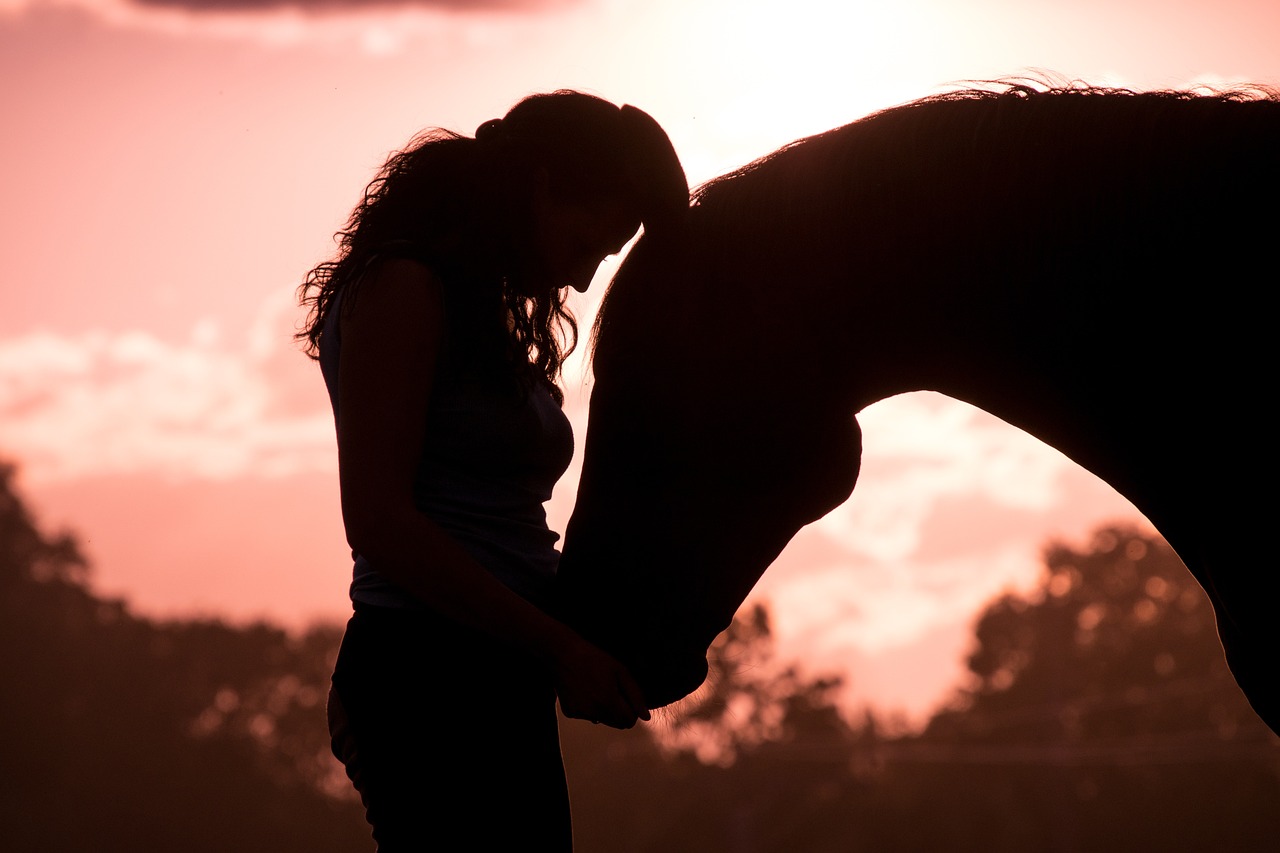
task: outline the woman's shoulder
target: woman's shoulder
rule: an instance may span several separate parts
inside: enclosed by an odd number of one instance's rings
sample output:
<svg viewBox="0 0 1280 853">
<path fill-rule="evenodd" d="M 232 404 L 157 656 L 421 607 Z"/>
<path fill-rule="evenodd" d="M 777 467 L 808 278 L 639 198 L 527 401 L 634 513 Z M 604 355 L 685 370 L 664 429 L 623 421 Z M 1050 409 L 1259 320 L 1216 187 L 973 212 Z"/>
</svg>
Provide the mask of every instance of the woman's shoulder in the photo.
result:
<svg viewBox="0 0 1280 853">
<path fill-rule="evenodd" d="M 344 314 L 369 309 L 361 307 L 374 303 L 392 303 L 383 310 L 399 305 L 406 309 L 439 307 L 444 290 L 443 283 L 430 266 L 416 258 L 393 255 L 373 257 L 343 300 Z"/>
<path fill-rule="evenodd" d="M 385 257 L 372 260 L 353 287 L 343 295 L 339 318 L 340 336 L 345 345 L 356 339 L 369 342 L 388 337 L 415 342 L 428 341 L 438 345 L 444 326 L 443 286 L 438 276 L 420 260 L 404 257 Z"/>
<path fill-rule="evenodd" d="M 360 288 L 368 286 L 383 287 L 410 287 L 422 290 L 440 292 L 443 287 L 441 279 L 429 264 L 423 259 L 401 254 L 387 254 L 373 257 L 361 277 Z"/>
</svg>

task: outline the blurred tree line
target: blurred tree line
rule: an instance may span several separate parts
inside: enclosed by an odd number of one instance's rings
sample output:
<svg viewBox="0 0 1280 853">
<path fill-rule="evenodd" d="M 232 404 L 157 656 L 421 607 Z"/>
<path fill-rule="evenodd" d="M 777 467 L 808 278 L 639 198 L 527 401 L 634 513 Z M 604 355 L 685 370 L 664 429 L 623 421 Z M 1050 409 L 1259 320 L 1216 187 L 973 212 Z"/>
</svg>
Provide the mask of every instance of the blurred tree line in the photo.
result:
<svg viewBox="0 0 1280 853">
<path fill-rule="evenodd" d="M 10 851 L 351 851 L 367 843 L 358 808 L 327 793 L 336 789 L 330 763 L 325 760 L 324 703 L 328 668 L 341 635 L 337 627 L 317 629 L 297 638 L 266 624 L 238 628 L 207 620 L 156 621 L 132 615 L 124 602 L 95 597 L 86 586 L 88 567 L 70 536 L 42 534 L 13 490 L 13 467 L 0 465 L 0 674 L 0 848 Z"/>
<path fill-rule="evenodd" d="M 835 706 L 836 678 L 812 678 L 774 660 L 767 613 L 762 607 L 744 612 L 713 647 L 716 674 L 700 694 L 649 726 L 625 733 L 569 721 L 562 726 L 579 853 L 615 851 L 790 851 L 881 850 L 1100 851 L 1273 849 L 1280 834 L 1280 744 L 1251 711 L 1224 666 L 1208 602 L 1164 541 L 1126 528 L 1104 528 L 1087 548 L 1049 547 L 1042 584 L 1029 596 L 1006 595 L 990 604 L 977 620 L 969 684 L 917 734 L 894 730 L 870 712 L 850 723 Z M 341 627 L 317 627 L 299 636 L 265 624 L 237 627 L 210 620 L 151 620 L 132 615 L 124 602 L 94 596 L 87 586 L 88 567 L 69 536 L 42 533 L 13 489 L 13 468 L 0 465 L 0 776 L 0 848 L 16 851 L 370 851 L 360 807 L 327 749 L 323 704 Z"/>
</svg>

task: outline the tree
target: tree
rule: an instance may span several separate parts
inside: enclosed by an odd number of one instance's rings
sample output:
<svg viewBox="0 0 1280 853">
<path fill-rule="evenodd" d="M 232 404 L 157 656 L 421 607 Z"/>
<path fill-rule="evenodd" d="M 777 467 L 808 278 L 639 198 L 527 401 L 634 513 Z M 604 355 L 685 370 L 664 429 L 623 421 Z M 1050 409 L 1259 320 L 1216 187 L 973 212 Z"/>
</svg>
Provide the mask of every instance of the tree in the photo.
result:
<svg viewBox="0 0 1280 853">
<path fill-rule="evenodd" d="M 766 608 L 745 611 L 711 649 L 714 677 L 702 693 L 652 725 L 625 732 L 569 721 L 562 730 L 580 853 L 641 851 L 1044 850 L 1266 849 L 1280 833 L 1280 743 L 1253 714 L 1226 670 L 1208 603 L 1165 542 L 1130 528 L 1098 530 L 1088 547 L 1050 546 L 1041 585 L 1030 594 L 1000 596 L 977 619 L 968 686 L 918 736 L 888 737 L 869 712 L 858 726 L 845 722 L 831 698 L 837 679 L 809 677 L 776 660 Z M 132 614 L 125 602 L 96 597 L 87 585 L 90 570 L 70 536 L 42 533 L 13 489 L 13 468 L 0 465 L 0 715 L 0 841 L 6 850 L 358 850 L 372 847 L 348 784 L 327 751 L 322 707 L 341 628 L 327 625 L 297 637 L 271 625 L 230 626 L 213 620 L 148 620 Z"/>
<path fill-rule="evenodd" d="M 1280 742 L 1255 715 L 1232 680 L 1216 638 L 1212 610 L 1206 598 L 1167 543 L 1130 527 L 1100 528 L 1086 549 L 1056 543 L 1046 551 L 1046 570 L 1039 588 L 1031 595 L 1002 595 L 978 619 L 969 667 L 973 680 L 950 709 L 935 716 L 922 736 L 893 746 L 885 780 L 906 802 L 927 802 L 942 829 L 916 841 L 950 848 L 971 842 L 989 850 L 1261 849 L 1272 843 L 1280 829 Z"/>
<path fill-rule="evenodd" d="M 771 743 L 787 743 L 815 738 L 845 739 L 851 733 L 831 697 L 841 684 L 841 678 L 832 676 L 810 678 L 803 675 L 794 663 L 783 665 L 776 660 L 768 611 L 764 605 L 758 604 L 733 618 L 731 626 L 716 639 L 708 653 L 712 668 L 706 685 L 692 697 L 684 701 L 671 716 L 669 728 L 660 731 L 660 739 L 667 748 L 692 752 L 703 762 L 730 766 L 740 755 Z"/>
<path fill-rule="evenodd" d="M 123 602 L 95 597 L 87 587 L 88 567 L 70 536 L 41 533 L 13 488 L 13 466 L 0 465 L 0 670 L 6 677 L 0 694 L 0 764 L 6 777 L 0 791 L 0 835 L 7 850 L 185 850 L 351 850 L 367 843 L 357 804 L 328 796 L 320 789 L 329 767 L 323 761 L 323 700 L 338 633 L 321 629 L 296 639 L 267 624 L 238 628 L 209 620 L 161 622 L 135 617 Z"/>
<path fill-rule="evenodd" d="M 570 722 L 562 728 L 566 761 L 574 807 L 576 848 L 580 851 L 803 850 L 841 849 L 848 832 L 831 830 L 831 820 L 844 824 L 845 815 L 831 809 L 851 783 L 846 772 L 859 735 L 845 722 L 832 698 L 838 679 L 804 677 L 794 665 L 777 662 L 767 609 L 761 604 L 740 613 L 708 651 L 713 673 L 704 689 L 672 709 L 657 713 L 654 723 L 628 733 Z"/>
<path fill-rule="evenodd" d="M 1080 551 L 1063 544 L 1052 545 L 1046 552 L 1046 571 L 1039 589 L 1031 596 L 1006 595 L 989 605 L 976 625 L 976 648 L 968 660 L 974 683 L 959 699 L 963 713 L 941 715 L 932 723 L 935 733 L 953 725 L 969 739 L 998 729 L 1003 735 L 1073 740 L 1197 731 L 1214 736 L 1214 741 L 1267 743 L 1268 733 L 1235 685 L 1215 638 L 1214 617 L 1207 598 L 1164 540 L 1128 528 L 1108 527 L 1095 532 L 1090 549 Z"/>
</svg>

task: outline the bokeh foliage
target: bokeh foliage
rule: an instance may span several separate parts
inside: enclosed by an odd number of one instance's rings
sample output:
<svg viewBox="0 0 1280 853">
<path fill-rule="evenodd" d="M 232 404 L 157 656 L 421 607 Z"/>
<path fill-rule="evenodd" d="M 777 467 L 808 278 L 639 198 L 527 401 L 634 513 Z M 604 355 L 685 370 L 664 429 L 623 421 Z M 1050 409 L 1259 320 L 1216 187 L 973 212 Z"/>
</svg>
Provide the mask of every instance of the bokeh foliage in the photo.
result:
<svg viewBox="0 0 1280 853">
<path fill-rule="evenodd" d="M 715 675 L 701 693 L 648 726 L 626 732 L 566 720 L 562 728 L 579 851 L 587 851 L 1088 850 L 1259 850 L 1280 838 L 1280 743 L 1252 713 L 1226 669 L 1205 598 L 1164 541 L 1133 529 L 1107 526 L 1085 547 L 1051 544 L 1037 590 L 994 600 L 977 619 L 968 682 L 921 733 L 905 733 L 868 711 L 852 722 L 834 704 L 838 677 L 815 677 L 776 659 L 765 608 L 747 609 L 712 648 Z M 13 467 L 0 466 L 0 722 L 0 843 L 6 851 L 348 851 L 372 849 L 359 805 L 327 750 L 323 704 L 341 627 L 320 626 L 296 635 L 267 624 L 233 626 L 214 620 L 152 620 L 90 590 L 88 567 L 70 536 L 42 533 L 14 489 Z"/>
</svg>

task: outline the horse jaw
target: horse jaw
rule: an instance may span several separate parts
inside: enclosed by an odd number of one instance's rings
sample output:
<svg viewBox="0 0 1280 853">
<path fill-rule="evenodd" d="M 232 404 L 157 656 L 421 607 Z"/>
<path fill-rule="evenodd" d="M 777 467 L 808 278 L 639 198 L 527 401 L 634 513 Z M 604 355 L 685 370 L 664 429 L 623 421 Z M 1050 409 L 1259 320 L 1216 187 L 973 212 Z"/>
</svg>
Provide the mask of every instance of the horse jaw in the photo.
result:
<svg viewBox="0 0 1280 853">
<path fill-rule="evenodd" d="M 664 453 L 614 453 L 590 432 L 578 501 L 566 532 L 557 585 L 561 618 L 590 641 L 619 659 L 638 681 L 651 708 L 677 701 L 700 687 L 708 673 L 707 651 L 766 570 L 798 530 L 847 500 L 856 482 L 861 454 L 861 434 L 853 415 L 823 412 L 792 417 L 766 440 L 735 446 L 729 441 L 701 443 L 693 454 L 672 452 L 670 443 L 663 445 Z M 608 423 L 593 395 L 593 424 Z M 771 448 L 770 460 L 760 460 L 759 447 Z"/>
<path fill-rule="evenodd" d="M 657 708 L 682 699 L 700 687 L 709 673 L 707 653 L 714 640 L 725 629 L 760 577 L 800 528 L 833 506 L 805 518 L 775 513 L 767 521 L 742 515 L 738 505 L 723 513 L 694 515 L 673 501 L 674 518 L 683 521 L 662 525 L 672 536 L 658 545 L 641 530 L 610 528 L 590 501 L 580 502 L 568 529 L 558 578 L 557 615 L 586 638 L 626 665 L 641 687 L 648 707 Z M 856 468 L 848 474 L 848 484 L 837 503 L 851 490 Z M 633 547 L 617 548 L 615 543 L 635 543 Z"/>
<path fill-rule="evenodd" d="M 661 595 L 624 580 L 630 573 L 617 554 L 609 554 L 607 560 L 595 557 L 582 537 L 567 538 L 558 580 L 555 615 L 588 640 L 624 663 L 642 689 L 647 707 L 656 708 L 675 702 L 698 689 L 708 675 L 707 651 L 715 637 L 729 621 L 696 616 L 683 606 L 688 600 Z"/>
</svg>

